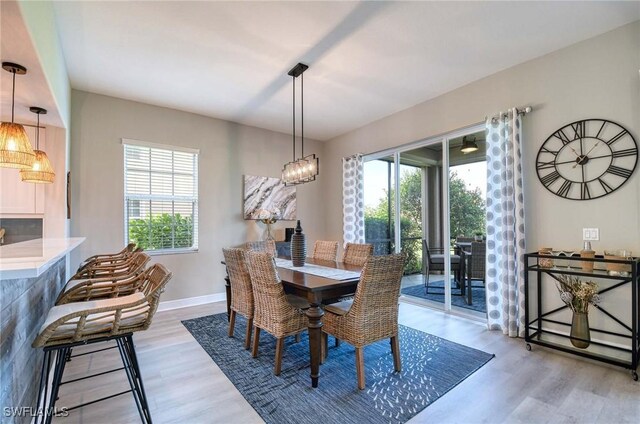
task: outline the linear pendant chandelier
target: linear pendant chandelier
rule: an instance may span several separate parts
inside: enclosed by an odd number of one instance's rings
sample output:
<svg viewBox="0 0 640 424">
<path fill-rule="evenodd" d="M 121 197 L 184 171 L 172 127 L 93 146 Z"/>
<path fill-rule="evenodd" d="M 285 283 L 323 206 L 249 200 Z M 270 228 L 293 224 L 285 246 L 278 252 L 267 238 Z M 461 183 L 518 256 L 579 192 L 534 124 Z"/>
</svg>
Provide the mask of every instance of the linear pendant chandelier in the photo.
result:
<svg viewBox="0 0 640 424">
<path fill-rule="evenodd" d="M 285 186 L 289 186 L 303 184 L 309 182 L 314 181 L 319 173 L 319 160 L 314 153 L 304 157 L 304 79 L 303 74 L 308 68 L 306 64 L 299 63 L 289 71 L 287 75 L 292 76 L 293 84 L 293 161 L 286 163 L 282 171 L 282 180 Z M 296 78 L 300 76 L 301 83 L 301 158 L 296 158 L 296 110 L 295 106 L 296 100 L 295 88 L 296 84 Z"/>
<path fill-rule="evenodd" d="M 35 160 L 31 168 L 20 170 L 21 179 L 23 182 L 36 183 L 53 183 L 55 176 L 54 170 L 46 153 L 39 149 L 40 116 L 40 114 L 46 114 L 48 110 L 38 107 L 30 107 L 30 112 L 37 114 L 36 141 Z"/>
<path fill-rule="evenodd" d="M 35 155 L 23 126 L 14 122 L 15 94 L 15 80 L 16 74 L 21 75 L 26 74 L 27 69 L 21 65 L 9 62 L 3 62 L 1 67 L 5 70 L 13 74 L 12 97 L 11 122 L 2 122 L 0 126 L 0 167 L 27 169 L 31 167 L 35 159 Z"/>
</svg>

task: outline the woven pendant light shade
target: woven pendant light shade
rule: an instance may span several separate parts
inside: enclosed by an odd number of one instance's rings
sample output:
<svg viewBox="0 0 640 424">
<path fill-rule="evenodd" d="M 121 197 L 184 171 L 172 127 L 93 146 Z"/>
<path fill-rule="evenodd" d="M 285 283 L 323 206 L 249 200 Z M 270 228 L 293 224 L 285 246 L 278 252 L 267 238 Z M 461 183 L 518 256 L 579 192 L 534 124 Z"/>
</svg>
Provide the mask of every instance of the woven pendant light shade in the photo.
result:
<svg viewBox="0 0 640 424">
<path fill-rule="evenodd" d="M 35 150 L 35 161 L 30 169 L 24 169 L 20 170 L 21 179 L 23 182 L 38 183 L 54 183 L 55 174 L 48 157 L 44 151 L 39 150 Z"/>
<path fill-rule="evenodd" d="M 3 122 L 0 126 L 0 167 L 27 169 L 31 167 L 35 159 L 35 154 L 23 126 L 19 124 L 7 122 Z"/>
</svg>

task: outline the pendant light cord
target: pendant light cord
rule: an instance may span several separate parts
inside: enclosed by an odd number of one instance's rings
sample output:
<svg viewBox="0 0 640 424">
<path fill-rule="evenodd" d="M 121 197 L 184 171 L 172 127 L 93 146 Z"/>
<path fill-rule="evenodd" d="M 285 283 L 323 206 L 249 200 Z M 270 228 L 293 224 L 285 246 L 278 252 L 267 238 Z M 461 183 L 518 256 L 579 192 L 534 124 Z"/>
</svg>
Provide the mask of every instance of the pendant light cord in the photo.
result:
<svg viewBox="0 0 640 424">
<path fill-rule="evenodd" d="M 294 163 L 296 160 L 295 147 L 296 149 L 295 142 L 295 138 L 296 130 L 295 132 L 296 127 L 295 114 L 295 99 L 296 101 L 295 92 L 295 76 L 292 77 L 293 83 L 293 134 L 292 138 L 293 142 L 293 159 Z"/>
<path fill-rule="evenodd" d="M 13 75 L 12 94 L 12 105 L 11 118 L 11 122 L 14 123 L 14 118 L 15 98 L 15 85 L 16 73 L 15 69 L 13 70 L 12 71 Z"/>
<path fill-rule="evenodd" d="M 302 73 L 301 76 L 301 158 L 304 158 L 304 73 Z"/>
<path fill-rule="evenodd" d="M 39 137 L 40 123 L 39 119 L 40 113 L 39 111 L 37 114 L 37 118 L 36 137 L 36 150 L 39 150 Z"/>
</svg>

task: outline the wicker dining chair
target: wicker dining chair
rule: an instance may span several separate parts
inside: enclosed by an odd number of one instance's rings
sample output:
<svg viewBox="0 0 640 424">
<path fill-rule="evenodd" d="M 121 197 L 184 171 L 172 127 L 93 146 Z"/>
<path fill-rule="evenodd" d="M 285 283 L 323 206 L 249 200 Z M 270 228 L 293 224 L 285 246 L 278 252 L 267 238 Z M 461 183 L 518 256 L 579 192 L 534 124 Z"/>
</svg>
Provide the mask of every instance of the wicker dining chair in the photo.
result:
<svg viewBox="0 0 640 424">
<path fill-rule="evenodd" d="M 401 360 L 398 335 L 398 304 L 402 276 L 406 259 L 406 255 L 402 253 L 382 256 L 373 256 L 369 258 L 364 267 L 353 300 L 325 306 L 325 313 L 323 321 L 323 354 L 326 354 L 327 333 L 354 346 L 356 355 L 356 367 L 358 386 L 361 390 L 365 388 L 365 376 L 363 348 L 367 345 L 383 339 L 390 338 L 395 371 L 401 372 Z"/>
<path fill-rule="evenodd" d="M 322 260 L 331 261 L 335 262 L 337 260 L 338 242 L 334 241 L 326 241 L 318 240 L 314 243 L 314 247 L 312 257 L 314 259 Z"/>
<path fill-rule="evenodd" d="M 265 252 L 248 252 L 249 273 L 251 278 L 255 305 L 253 326 L 255 330 L 253 342 L 252 356 L 257 358 L 258 352 L 260 331 L 264 330 L 271 334 L 277 339 L 276 345 L 274 375 L 280 375 L 285 336 L 301 334 L 308 326 L 308 319 L 303 311 L 291 305 L 288 301 L 282 285 L 279 279 L 273 257 Z"/>
<path fill-rule="evenodd" d="M 40 377 L 40 383 L 36 408 L 45 412 L 36 418 L 36 423 L 43 422 L 50 424 L 60 385 L 70 383 L 75 380 L 62 383 L 65 366 L 72 349 L 76 346 L 101 342 L 116 341 L 124 367 L 119 369 L 125 370 L 142 422 L 151 424 L 151 418 L 136 354 L 132 336 L 134 332 L 148 329 L 158 306 L 160 297 L 172 275 L 162 264 L 156 264 L 145 271 L 142 275 L 144 280 L 140 290 L 130 295 L 116 298 L 66 304 L 52 307 L 32 344 L 33 348 L 43 348 L 45 354 Z M 114 397 L 113 395 L 73 407 L 72 409 Z M 107 373 L 101 372 L 81 379 L 96 377 Z M 52 380 L 50 391 L 49 390 L 49 380 Z M 53 357 L 56 361 L 51 368 Z M 49 379 L 52 371 L 53 378 Z"/>
<path fill-rule="evenodd" d="M 55 303 L 57 305 L 75 302 L 94 300 L 124 296 L 129 295 L 139 290 L 144 280 L 141 275 L 144 271 L 146 266 L 150 260 L 149 256 L 141 251 L 134 254 L 134 259 L 127 268 L 123 268 L 114 274 L 86 279 L 73 279 L 69 280 L 59 295 Z"/>
<path fill-rule="evenodd" d="M 135 243 L 130 243 L 119 252 L 110 254 L 100 254 L 94 255 L 86 259 L 80 264 L 78 268 L 78 272 L 88 267 L 101 264 L 113 264 L 119 261 L 125 260 L 134 253 L 144 249 L 137 247 Z"/>
<path fill-rule="evenodd" d="M 365 244 L 347 243 L 345 247 L 342 263 L 349 264 L 359 266 L 364 266 L 370 256 L 372 256 L 374 249 L 372 244 Z"/>
<path fill-rule="evenodd" d="M 238 313 L 247 319 L 247 324 L 244 347 L 248 350 L 250 347 L 254 313 L 254 302 L 251 279 L 247 265 L 246 251 L 242 249 L 233 248 L 223 249 L 223 252 L 231 288 L 231 299 L 228 336 L 233 338 L 236 315 Z"/>
<path fill-rule="evenodd" d="M 247 251 L 258 252 L 266 252 L 270 253 L 273 257 L 277 257 L 277 250 L 276 245 L 274 240 L 265 240 L 261 241 L 248 242 L 244 244 Z"/>
</svg>

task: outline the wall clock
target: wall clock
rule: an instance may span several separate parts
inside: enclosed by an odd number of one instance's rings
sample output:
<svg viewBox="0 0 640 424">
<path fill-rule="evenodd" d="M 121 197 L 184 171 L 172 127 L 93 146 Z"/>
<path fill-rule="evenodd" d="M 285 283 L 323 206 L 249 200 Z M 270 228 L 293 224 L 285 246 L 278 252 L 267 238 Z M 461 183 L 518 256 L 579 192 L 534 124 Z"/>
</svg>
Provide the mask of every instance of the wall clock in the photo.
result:
<svg viewBox="0 0 640 424">
<path fill-rule="evenodd" d="M 612 121 L 600 119 L 588 119 L 571 123 L 557 130 L 547 138 L 537 154 L 536 167 L 538 178 L 547 190 L 560 197 L 575 200 L 588 200 L 602 197 L 616 190 L 630 178 L 636 167 L 638 159 L 638 147 L 634 138 L 624 127 Z"/>
</svg>

